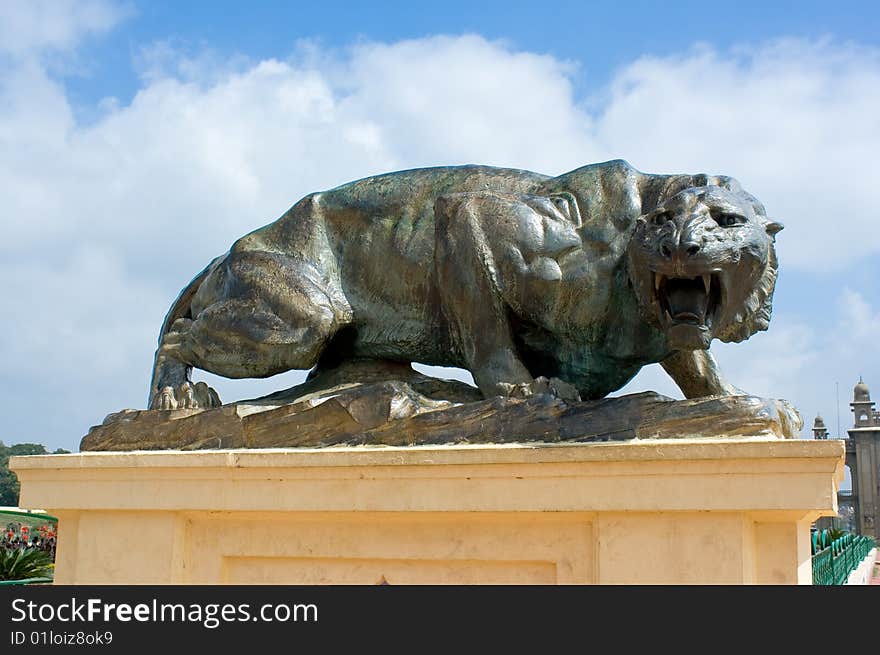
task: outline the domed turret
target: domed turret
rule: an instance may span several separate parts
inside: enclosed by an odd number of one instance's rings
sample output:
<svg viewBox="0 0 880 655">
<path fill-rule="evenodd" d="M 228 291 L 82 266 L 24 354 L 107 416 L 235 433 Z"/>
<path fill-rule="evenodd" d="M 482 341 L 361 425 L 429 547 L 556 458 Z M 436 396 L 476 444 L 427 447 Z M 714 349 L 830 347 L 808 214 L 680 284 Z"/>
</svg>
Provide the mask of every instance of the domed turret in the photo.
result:
<svg viewBox="0 0 880 655">
<path fill-rule="evenodd" d="M 874 426 L 875 422 L 874 402 L 871 401 L 869 389 L 860 376 L 860 380 L 855 386 L 853 392 L 854 401 L 850 404 L 855 417 L 855 422 L 854 427 L 858 428 Z"/>
<path fill-rule="evenodd" d="M 855 385 L 853 393 L 854 398 L 854 402 L 870 402 L 870 392 L 868 386 L 865 384 L 860 376 L 859 382 Z"/>
<path fill-rule="evenodd" d="M 823 419 L 818 413 L 815 419 L 813 427 L 812 429 L 814 434 L 814 439 L 827 439 L 828 435 L 828 432 Z"/>
</svg>

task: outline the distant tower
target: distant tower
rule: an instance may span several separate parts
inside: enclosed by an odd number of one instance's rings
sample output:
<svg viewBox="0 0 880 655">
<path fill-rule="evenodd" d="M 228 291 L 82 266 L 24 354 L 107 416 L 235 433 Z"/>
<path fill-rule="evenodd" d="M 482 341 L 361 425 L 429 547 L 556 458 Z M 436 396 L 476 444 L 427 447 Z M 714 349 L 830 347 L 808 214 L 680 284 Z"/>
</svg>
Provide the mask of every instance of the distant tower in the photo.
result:
<svg viewBox="0 0 880 655">
<path fill-rule="evenodd" d="M 874 407 L 875 403 L 871 401 L 869 389 L 860 376 L 860 380 L 855 386 L 853 392 L 853 402 L 850 404 L 855 417 L 854 428 L 871 427 L 875 425 L 875 414 Z"/>
<path fill-rule="evenodd" d="M 824 421 L 821 416 L 817 414 L 816 419 L 815 417 L 813 428 L 814 439 L 821 439 L 823 440 L 828 438 L 828 431 L 825 425 Z"/>
<path fill-rule="evenodd" d="M 853 486 L 852 501 L 856 515 L 858 533 L 880 539 L 880 463 L 880 418 L 874 409 L 875 403 L 871 401 L 868 387 L 861 378 L 853 391 L 853 400 L 850 404 L 854 415 L 854 427 L 848 430 L 849 437 L 847 445 L 846 461 L 850 468 Z"/>
</svg>

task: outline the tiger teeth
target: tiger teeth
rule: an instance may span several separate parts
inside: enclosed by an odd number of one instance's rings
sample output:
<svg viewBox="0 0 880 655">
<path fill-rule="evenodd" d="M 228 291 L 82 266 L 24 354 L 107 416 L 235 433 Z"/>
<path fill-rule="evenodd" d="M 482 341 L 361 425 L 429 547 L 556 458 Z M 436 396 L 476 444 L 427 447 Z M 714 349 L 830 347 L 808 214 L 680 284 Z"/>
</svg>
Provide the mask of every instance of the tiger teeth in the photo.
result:
<svg viewBox="0 0 880 655">
<path fill-rule="evenodd" d="M 703 273 L 702 278 L 704 284 L 705 290 L 707 294 L 710 292 L 711 280 L 711 275 L 709 274 L 704 274 Z"/>
<path fill-rule="evenodd" d="M 659 290 L 661 285 L 662 278 L 663 276 L 655 273 L 654 277 L 654 281 L 655 291 Z"/>
</svg>

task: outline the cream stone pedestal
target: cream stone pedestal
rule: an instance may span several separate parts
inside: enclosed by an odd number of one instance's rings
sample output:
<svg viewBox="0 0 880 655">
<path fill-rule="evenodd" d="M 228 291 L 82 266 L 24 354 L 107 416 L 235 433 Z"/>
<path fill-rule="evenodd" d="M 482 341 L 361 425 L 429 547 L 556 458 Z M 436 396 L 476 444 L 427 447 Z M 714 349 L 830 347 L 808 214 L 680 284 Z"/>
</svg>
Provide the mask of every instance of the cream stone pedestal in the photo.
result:
<svg viewBox="0 0 880 655">
<path fill-rule="evenodd" d="M 64 584 L 265 583 L 300 584 L 531 583 L 690 584 L 811 583 L 810 525 L 817 517 L 835 514 L 838 484 L 843 476 L 844 447 L 842 441 L 764 440 L 665 440 L 611 444 L 462 446 L 193 451 L 113 452 L 17 457 L 10 461 L 21 482 L 21 506 L 45 509 L 61 519 L 55 582 Z"/>
</svg>

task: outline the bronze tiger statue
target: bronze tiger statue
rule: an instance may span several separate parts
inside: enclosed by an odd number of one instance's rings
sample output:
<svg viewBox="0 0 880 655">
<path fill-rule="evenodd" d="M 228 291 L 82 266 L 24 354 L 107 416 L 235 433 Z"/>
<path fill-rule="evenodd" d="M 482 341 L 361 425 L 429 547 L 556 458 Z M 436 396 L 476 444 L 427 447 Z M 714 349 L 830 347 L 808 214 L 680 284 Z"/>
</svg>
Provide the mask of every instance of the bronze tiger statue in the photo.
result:
<svg viewBox="0 0 880 655">
<path fill-rule="evenodd" d="M 193 366 L 229 378 L 266 377 L 293 369 L 329 368 L 349 358 L 370 358 L 466 368 L 485 397 L 552 393 L 566 400 L 601 398 L 623 386 L 646 364 L 660 362 L 687 397 L 744 394 L 724 379 L 708 348 L 714 339 L 736 343 L 769 326 L 777 267 L 775 236 L 783 225 L 768 218 L 763 205 L 729 176 L 643 174 L 621 159 L 583 167 L 556 177 L 520 170 L 473 165 L 409 170 L 370 177 L 304 197 L 274 222 L 239 238 L 227 253 L 211 262 L 180 294 L 165 318 L 155 359 L 149 405 L 153 409 L 219 406 L 219 396 L 204 383 L 191 384 Z"/>
</svg>

